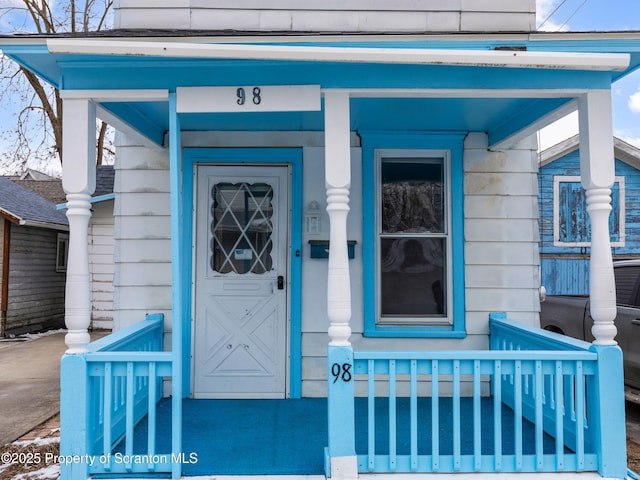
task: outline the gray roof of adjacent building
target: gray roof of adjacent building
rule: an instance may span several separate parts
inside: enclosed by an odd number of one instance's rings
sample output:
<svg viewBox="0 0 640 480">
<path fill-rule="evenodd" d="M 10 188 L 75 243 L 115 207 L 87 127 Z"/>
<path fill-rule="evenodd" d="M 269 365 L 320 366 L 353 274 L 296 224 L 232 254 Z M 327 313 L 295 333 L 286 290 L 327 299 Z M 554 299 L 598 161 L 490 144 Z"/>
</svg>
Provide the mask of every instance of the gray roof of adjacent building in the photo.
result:
<svg viewBox="0 0 640 480">
<path fill-rule="evenodd" d="M 47 199 L 5 177 L 0 177 L 0 216 L 1 216 L 18 225 L 26 225 L 63 230 L 68 230 L 68 222 L 65 213 L 56 209 L 56 205 Z"/>
</svg>

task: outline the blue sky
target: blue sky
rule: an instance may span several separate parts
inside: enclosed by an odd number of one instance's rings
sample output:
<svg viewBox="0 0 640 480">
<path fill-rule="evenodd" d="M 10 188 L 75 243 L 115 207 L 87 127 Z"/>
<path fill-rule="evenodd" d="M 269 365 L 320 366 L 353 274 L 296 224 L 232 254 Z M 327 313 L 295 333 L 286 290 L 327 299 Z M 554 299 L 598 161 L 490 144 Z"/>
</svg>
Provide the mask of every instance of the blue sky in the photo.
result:
<svg viewBox="0 0 640 480">
<path fill-rule="evenodd" d="M 605 31 L 628 30 L 640 31 L 640 0 L 537 0 L 537 22 L 541 30 L 561 31 Z M 614 135 L 640 148 L 640 70 L 628 76 L 615 84 L 612 91 Z M 574 120 L 567 120 L 567 136 L 572 135 Z M 557 133 L 564 129 L 556 129 Z M 553 144 L 553 139 L 547 141 Z"/>
</svg>

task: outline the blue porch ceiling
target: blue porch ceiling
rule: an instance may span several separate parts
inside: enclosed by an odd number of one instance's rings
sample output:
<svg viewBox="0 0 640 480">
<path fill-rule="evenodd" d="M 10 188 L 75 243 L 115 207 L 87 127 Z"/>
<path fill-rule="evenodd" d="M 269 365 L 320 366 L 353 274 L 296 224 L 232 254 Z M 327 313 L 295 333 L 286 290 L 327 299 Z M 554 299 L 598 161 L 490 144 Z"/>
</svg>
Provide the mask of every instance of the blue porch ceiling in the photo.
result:
<svg viewBox="0 0 640 480">
<path fill-rule="evenodd" d="M 390 41 L 380 36 L 374 41 L 343 40 L 334 44 L 326 41 L 296 43 L 300 45 L 361 47 L 461 49 L 487 51 L 511 45 L 537 52 L 628 53 L 632 62 L 625 71 L 583 70 L 556 68 L 506 68 L 501 66 L 368 63 L 160 57 L 128 55 L 49 53 L 44 37 L 0 37 L 0 46 L 4 53 L 36 73 L 55 87 L 67 90 L 161 89 L 173 91 L 180 86 L 267 85 L 319 85 L 323 88 L 335 88 L 386 91 L 402 89 L 404 98 L 367 98 L 362 94 L 351 99 L 351 128 L 356 131 L 387 130 L 391 131 L 430 130 L 482 131 L 503 138 L 566 104 L 576 92 L 591 89 L 608 89 L 613 81 L 640 66 L 640 37 L 593 40 L 567 35 L 552 40 L 532 41 L 531 36 L 496 38 L 479 37 L 462 41 Z M 194 131 L 215 130 L 302 130 L 320 131 L 324 129 L 323 112 L 279 112 L 269 113 L 181 114 L 181 129 Z M 169 127 L 169 102 L 103 103 L 104 108 L 157 143 L 161 143 Z M 418 91 L 427 89 L 445 89 L 451 92 L 484 91 L 482 95 L 445 94 L 441 97 L 426 97 Z M 558 92 L 543 98 L 536 94 L 526 95 L 527 90 Z M 275 41 L 256 37 L 256 43 L 275 45 Z M 91 39 L 75 38 L 78 44 L 91 44 Z M 296 45 L 290 39 L 281 45 Z M 562 91 L 572 92 L 562 97 Z"/>
<path fill-rule="evenodd" d="M 531 103 L 530 99 L 478 98 L 457 98 L 453 99 L 439 98 L 352 98 L 351 102 L 351 129 L 355 131 L 407 131 L 411 130 L 430 131 L 452 130 L 457 131 L 488 131 L 509 121 L 513 117 L 526 110 Z M 240 130 L 259 131 L 294 131 L 299 130 L 324 131 L 324 117 L 322 111 L 312 112 L 229 113 L 193 114 L 181 114 L 181 129 L 189 131 L 205 131 L 209 130 L 230 131 Z M 133 121 L 143 130 L 161 132 L 168 130 L 169 107 L 167 103 L 149 102 L 136 104 L 107 103 L 103 106 L 117 116 Z M 567 102 L 570 98 L 557 98 L 544 101 L 550 110 Z"/>
</svg>

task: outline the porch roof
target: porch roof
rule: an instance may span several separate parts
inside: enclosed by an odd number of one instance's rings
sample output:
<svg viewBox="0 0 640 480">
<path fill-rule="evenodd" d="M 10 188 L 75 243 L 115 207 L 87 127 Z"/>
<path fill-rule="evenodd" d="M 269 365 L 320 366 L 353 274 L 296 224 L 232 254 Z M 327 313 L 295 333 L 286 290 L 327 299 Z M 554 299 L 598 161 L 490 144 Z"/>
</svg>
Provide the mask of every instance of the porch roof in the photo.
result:
<svg viewBox="0 0 640 480">
<path fill-rule="evenodd" d="M 574 99 L 589 89 L 610 89 L 611 83 L 640 66 L 640 33 L 448 35 L 224 35 L 200 32 L 192 36 L 162 36 L 157 32 L 110 32 L 96 36 L 13 36 L 0 38 L 1 51 L 60 90 L 155 92 L 156 98 L 139 97 L 97 100 L 106 119 L 117 119 L 154 143 L 163 145 L 170 120 L 168 93 L 185 86 L 302 85 L 320 85 L 321 89 L 345 89 L 351 93 L 351 129 L 357 131 L 488 131 L 492 146 L 533 125 L 538 128 L 575 109 Z M 182 131 L 287 130 L 324 131 L 324 118 L 321 110 L 249 113 L 182 113 L 180 123 Z"/>
</svg>

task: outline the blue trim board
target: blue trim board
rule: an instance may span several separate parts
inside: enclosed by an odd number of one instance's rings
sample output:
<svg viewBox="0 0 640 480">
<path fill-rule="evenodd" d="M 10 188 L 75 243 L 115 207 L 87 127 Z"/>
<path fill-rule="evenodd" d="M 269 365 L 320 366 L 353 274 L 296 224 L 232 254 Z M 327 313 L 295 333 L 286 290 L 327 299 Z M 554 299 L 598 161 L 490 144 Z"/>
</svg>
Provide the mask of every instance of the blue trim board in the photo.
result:
<svg viewBox="0 0 640 480">
<path fill-rule="evenodd" d="M 291 169 L 291 191 L 290 246 L 288 263 L 290 267 L 290 284 L 289 307 L 290 311 L 289 328 L 290 343 L 289 378 L 289 394 L 291 398 L 300 398 L 302 393 L 301 297 L 302 285 L 302 173 L 303 163 L 302 150 L 298 148 L 185 148 L 183 152 L 184 164 L 184 186 L 183 199 L 185 212 L 194 212 L 194 181 L 195 167 L 199 164 L 231 163 L 236 164 L 288 164 Z M 184 392 L 190 392 L 191 364 L 191 306 L 184 305 L 182 329 L 184 338 L 182 345 Z M 184 245 L 194 245 L 192 215 L 184 215 L 183 234 L 187 240 Z M 185 288 L 185 298 L 192 298 L 191 281 Z M 191 249 L 188 249 L 188 264 L 191 265 Z M 192 272 L 190 268 L 187 278 L 191 279 Z"/>
<path fill-rule="evenodd" d="M 172 452 L 181 452 L 182 442 L 182 365 L 183 359 L 181 354 L 182 344 L 182 330 L 180 323 L 184 317 L 184 308 L 189 308 L 190 302 L 185 302 L 184 289 L 190 286 L 189 276 L 185 279 L 183 267 L 188 262 L 184 262 L 184 232 L 182 228 L 183 206 L 181 195 L 182 171 L 180 133 L 180 120 L 176 110 L 176 95 L 174 91 L 169 94 L 170 115 L 169 122 L 170 126 L 169 130 L 170 146 L 169 150 L 170 164 L 170 191 L 172 271 L 172 406 L 174 414 L 172 420 Z M 181 465 L 176 462 L 172 467 L 172 478 L 181 478 Z"/>
<path fill-rule="evenodd" d="M 448 150 L 451 156 L 450 183 L 452 258 L 448 261 L 451 266 L 453 305 L 453 324 L 449 326 L 412 326 L 378 325 L 376 281 L 376 208 L 363 209 L 363 243 L 364 335 L 372 337 L 414 337 L 437 338 L 465 338 L 464 257 L 463 173 L 463 142 L 467 132 L 445 132 L 441 133 L 417 132 L 399 133 L 361 132 L 362 144 L 363 179 L 363 205 L 376 205 L 376 172 L 375 150 L 380 149 L 403 149 Z"/>
<path fill-rule="evenodd" d="M 481 89 L 501 91 L 534 89 L 580 91 L 611 88 L 612 76 L 623 76 L 626 72 L 585 71 L 557 68 L 513 68 L 477 66 L 378 64 L 342 62 L 241 60 L 136 56 L 50 54 L 44 43 L 39 45 L 21 45 L 0 40 L 4 53 L 41 76 L 54 86 L 69 90 L 133 89 L 167 89 L 173 91 L 179 86 L 245 85 L 247 77 L 261 85 L 320 84 L 322 88 L 399 89 L 431 88 L 458 89 Z M 507 98 L 502 94 L 493 98 L 352 98 L 352 130 L 459 130 L 488 132 L 492 144 L 510 136 L 524 126 L 552 111 L 571 98 Z M 335 42 L 315 41 L 301 44 L 328 48 L 341 47 L 429 48 L 490 50 L 498 46 L 523 46 L 537 51 L 632 52 L 632 63 L 628 71 L 635 69 L 640 59 L 640 38 L 583 40 L 568 36 L 566 40 L 548 41 L 533 41 L 528 37 L 502 39 L 498 36 L 477 35 L 462 40 L 434 41 L 428 38 L 405 40 L 380 38 L 367 41 L 349 38 Z M 323 130 L 322 112 L 272 112 L 257 114 L 198 114 L 180 116 L 183 130 Z M 132 102 L 119 103 L 107 102 L 102 106 L 158 144 L 163 141 L 163 135 L 169 128 L 166 102 Z M 296 45 L 290 41 L 270 44 Z"/>
</svg>

